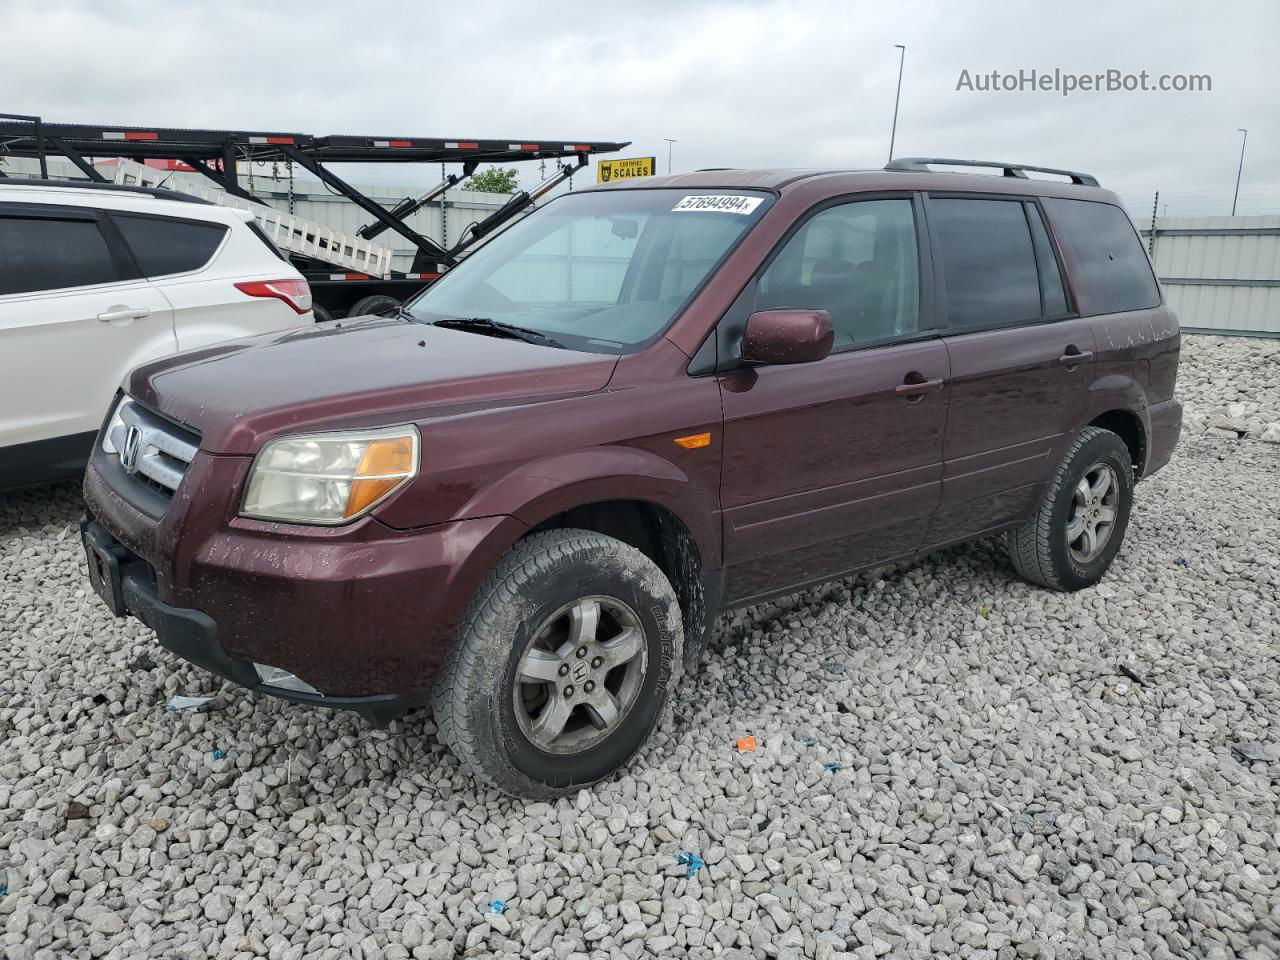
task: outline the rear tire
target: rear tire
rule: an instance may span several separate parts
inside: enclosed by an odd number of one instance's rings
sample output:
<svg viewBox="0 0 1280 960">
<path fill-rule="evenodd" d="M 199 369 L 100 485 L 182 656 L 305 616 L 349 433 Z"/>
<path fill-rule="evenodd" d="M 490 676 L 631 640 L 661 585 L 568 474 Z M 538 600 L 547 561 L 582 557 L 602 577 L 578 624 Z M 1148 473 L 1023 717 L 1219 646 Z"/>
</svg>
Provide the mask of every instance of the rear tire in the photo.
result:
<svg viewBox="0 0 1280 960">
<path fill-rule="evenodd" d="M 356 302 L 347 312 L 347 317 L 352 318 L 369 315 L 376 315 L 400 306 L 400 302 L 391 296 L 383 295 L 370 295 Z"/>
<path fill-rule="evenodd" d="M 681 673 L 683 636 L 681 614 L 673 587 L 656 564 L 634 547 L 590 530 L 562 529 L 532 534 L 512 548 L 489 575 L 463 618 L 456 640 L 433 686 L 433 708 L 440 735 L 466 769 L 504 792 L 533 799 L 561 796 L 613 774 L 634 755 L 663 716 L 668 693 Z"/>
<path fill-rule="evenodd" d="M 333 319 L 332 314 L 324 307 L 314 303 L 312 309 L 314 322 L 318 323 L 331 322 Z"/>
<path fill-rule="evenodd" d="M 1132 462 L 1127 446 L 1115 433 L 1096 427 L 1086 427 L 1077 435 L 1060 464 L 1033 520 L 1010 532 L 1007 543 L 1009 555 L 1017 572 L 1029 582 L 1058 591 L 1075 591 L 1094 585 L 1104 576 L 1122 545 L 1133 503 L 1134 480 Z"/>
</svg>

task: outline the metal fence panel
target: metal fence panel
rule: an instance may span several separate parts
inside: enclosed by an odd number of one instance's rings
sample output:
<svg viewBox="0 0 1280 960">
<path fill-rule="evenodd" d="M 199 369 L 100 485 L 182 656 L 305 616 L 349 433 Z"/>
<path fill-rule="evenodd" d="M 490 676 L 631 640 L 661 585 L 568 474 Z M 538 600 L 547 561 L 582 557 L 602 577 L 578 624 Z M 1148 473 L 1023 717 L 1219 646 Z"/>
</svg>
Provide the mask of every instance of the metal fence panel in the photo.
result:
<svg viewBox="0 0 1280 960">
<path fill-rule="evenodd" d="M 1152 252 L 1152 259 L 1171 306 L 1178 314 L 1181 325 L 1187 330 L 1280 337 L 1280 215 L 1240 217 L 1201 217 L 1157 218 L 1153 238 L 1150 217 L 1137 222 Z"/>
</svg>

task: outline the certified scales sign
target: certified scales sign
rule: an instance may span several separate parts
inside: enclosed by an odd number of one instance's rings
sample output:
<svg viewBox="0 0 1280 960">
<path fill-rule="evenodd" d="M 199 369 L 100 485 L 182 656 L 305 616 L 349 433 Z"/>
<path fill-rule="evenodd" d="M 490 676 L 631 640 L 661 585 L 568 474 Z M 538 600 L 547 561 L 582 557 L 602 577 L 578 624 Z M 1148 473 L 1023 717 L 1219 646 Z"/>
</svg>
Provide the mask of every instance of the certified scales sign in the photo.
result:
<svg viewBox="0 0 1280 960">
<path fill-rule="evenodd" d="M 597 183 L 607 183 L 618 180 L 653 176 L 655 171 L 655 158 L 651 156 L 634 158 L 607 160 L 599 160 L 597 167 Z"/>
</svg>

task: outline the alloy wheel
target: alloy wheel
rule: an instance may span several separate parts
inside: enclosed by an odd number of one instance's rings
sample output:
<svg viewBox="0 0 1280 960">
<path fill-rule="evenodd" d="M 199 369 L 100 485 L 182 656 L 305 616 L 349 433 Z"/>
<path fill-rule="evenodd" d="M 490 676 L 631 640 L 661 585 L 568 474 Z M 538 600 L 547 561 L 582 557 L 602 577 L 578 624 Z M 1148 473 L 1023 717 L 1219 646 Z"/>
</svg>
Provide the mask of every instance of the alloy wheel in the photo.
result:
<svg viewBox="0 0 1280 960">
<path fill-rule="evenodd" d="M 1114 468 L 1108 464 L 1099 462 L 1091 466 L 1077 484 L 1073 492 L 1071 510 L 1065 534 L 1072 557 L 1079 563 L 1088 563 L 1095 559 L 1107 545 L 1115 526 L 1119 503 L 1120 484 Z"/>
<path fill-rule="evenodd" d="M 641 620 L 627 604 L 613 597 L 589 596 L 564 605 L 537 628 L 519 661 L 513 691 L 515 717 L 525 737 L 539 749 L 547 753 L 576 754 L 597 745 L 622 724 L 638 698 L 647 668 L 647 643 Z"/>
</svg>

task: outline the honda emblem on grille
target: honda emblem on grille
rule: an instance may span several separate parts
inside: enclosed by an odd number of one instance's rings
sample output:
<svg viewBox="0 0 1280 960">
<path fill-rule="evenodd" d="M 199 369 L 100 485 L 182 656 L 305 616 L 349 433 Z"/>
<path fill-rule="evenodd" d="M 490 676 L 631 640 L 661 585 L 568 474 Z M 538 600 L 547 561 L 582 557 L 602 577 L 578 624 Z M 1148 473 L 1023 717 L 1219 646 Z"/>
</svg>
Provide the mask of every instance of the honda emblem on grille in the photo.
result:
<svg viewBox="0 0 1280 960">
<path fill-rule="evenodd" d="M 142 445 L 142 432 L 137 426 L 129 426 L 120 455 L 121 465 L 128 472 L 133 474 L 136 470 L 137 464 Z"/>
</svg>

